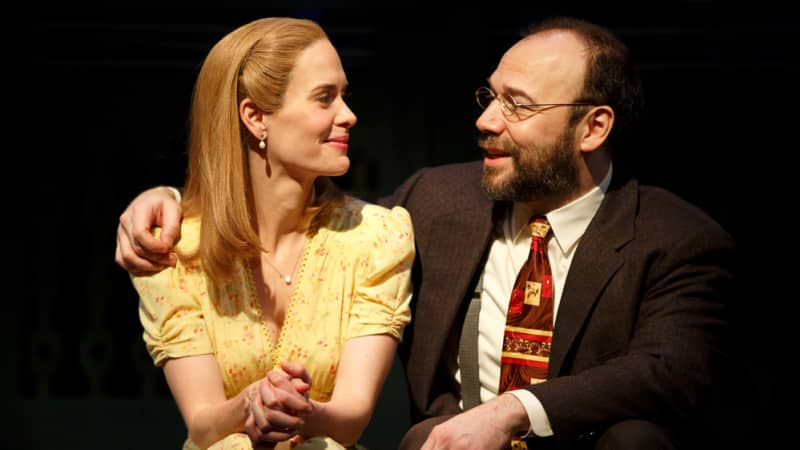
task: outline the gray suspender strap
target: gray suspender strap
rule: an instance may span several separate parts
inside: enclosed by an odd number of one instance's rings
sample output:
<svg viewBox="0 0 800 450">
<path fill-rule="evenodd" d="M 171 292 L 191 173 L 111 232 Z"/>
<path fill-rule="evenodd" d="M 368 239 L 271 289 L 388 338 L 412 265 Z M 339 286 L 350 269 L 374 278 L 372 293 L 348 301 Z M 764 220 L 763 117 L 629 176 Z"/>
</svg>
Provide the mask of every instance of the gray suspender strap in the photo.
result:
<svg viewBox="0 0 800 450">
<path fill-rule="evenodd" d="M 462 329 L 459 345 L 459 363 L 461 383 L 461 393 L 463 404 L 463 409 L 467 410 L 481 403 L 480 398 L 480 391 L 478 345 L 478 327 L 481 304 L 482 284 L 482 275 L 470 300 Z"/>
</svg>

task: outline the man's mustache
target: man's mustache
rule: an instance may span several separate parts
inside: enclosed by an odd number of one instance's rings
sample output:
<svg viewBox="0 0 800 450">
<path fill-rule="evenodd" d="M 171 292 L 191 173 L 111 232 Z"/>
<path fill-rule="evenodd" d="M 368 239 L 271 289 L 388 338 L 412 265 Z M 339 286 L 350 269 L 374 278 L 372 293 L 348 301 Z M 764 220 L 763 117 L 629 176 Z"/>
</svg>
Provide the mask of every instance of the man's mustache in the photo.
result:
<svg viewBox="0 0 800 450">
<path fill-rule="evenodd" d="M 482 148 L 497 148 L 501 149 L 505 152 L 514 155 L 518 153 L 517 147 L 512 143 L 499 137 L 484 133 L 480 133 L 477 139 L 478 145 Z"/>
</svg>

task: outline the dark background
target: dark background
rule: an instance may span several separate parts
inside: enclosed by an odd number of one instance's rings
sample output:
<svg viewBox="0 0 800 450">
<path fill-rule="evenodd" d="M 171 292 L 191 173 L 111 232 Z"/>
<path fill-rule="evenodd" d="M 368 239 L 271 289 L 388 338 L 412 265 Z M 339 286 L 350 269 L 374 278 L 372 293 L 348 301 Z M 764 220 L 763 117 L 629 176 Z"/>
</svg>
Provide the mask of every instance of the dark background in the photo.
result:
<svg viewBox="0 0 800 450">
<path fill-rule="evenodd" d="M 184 437 L 183 425 L 162 378 L 144 350 L 137 313 L 137 297 L 125 273 L 112 262 L 118 216 L 137 192 L 157 184 L 179 185 L 183 182 L 185 130 L 190 92 L 202 59 L 213 44 L 233 28 L 258 17 L 282 15 L 309 17 L 320 22 L 339 51 L 352 88 L 350 104 L 360 121 L 351 134 L 351 172 L 337 181 L 345 188 L 369 200 L 386 193 L 419 166 L 478 158 L 474 122 L 479 113 L 473 95 L 526 24 L 552 14 L 572 14 L 610 27 L 633 49 L 643 75 L 648 110 L 629 156 L 642 181 L 666 187 L 702 207 L 732 233 L 740 245 L 743 260 L 735 320 L 733 355 L 738 371 L 716 425 L 709 427 L 709 436 L 725 449 L 779 441 L 787 428 L 776 408 L 789 394 L 784 355 L 794 301 L 791 280 L 794 206 L 789 161 L 797 147 L 798 24 L 784 7 L 753 1 L 734 7 L 722 1 L 680 1 L 601 5 L 589 3 L 487 2 L 476 9 L 428 4 L 380 7 L 359 1 L 245 2 L 224 7 L 92 9 L 85 7 L 28 7 L 24 16 L 7 18 L 5 97 L 20 106 L 7 109 L 5 245 L 7 261 L 5 315 L 6 367 L 0 384 L 5 390 L 3 449 L 178 449 Z M 402 374 L 394 367 L 374 419 L 363 440 L 371 449 L 392 449 L 408 423 Z"/>
</svg>

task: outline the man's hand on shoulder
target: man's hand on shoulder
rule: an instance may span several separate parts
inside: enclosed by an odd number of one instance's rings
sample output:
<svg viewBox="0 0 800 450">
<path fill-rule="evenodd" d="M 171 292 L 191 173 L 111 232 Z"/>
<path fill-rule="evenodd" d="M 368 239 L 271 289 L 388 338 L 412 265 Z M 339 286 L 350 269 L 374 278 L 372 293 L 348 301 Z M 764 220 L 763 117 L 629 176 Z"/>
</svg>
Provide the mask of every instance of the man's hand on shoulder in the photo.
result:
<svg viewBox="0 0 800 450">
<path fill-rule="evenodd" d="M 126 270 L 136 275 L 141 275 L 154 273 L 176 264 L 177 258 L 172 250 L 180 234 L 181 215 L 180 194 L 176 189 L 162 186 L 149 189 L 139 194 L 128 206 L 120 217 L 116 240 L 115 262 Z M 157 239 L 151 230 L 156 227 L 161 227 L 161 233 Z"/>
</svg>

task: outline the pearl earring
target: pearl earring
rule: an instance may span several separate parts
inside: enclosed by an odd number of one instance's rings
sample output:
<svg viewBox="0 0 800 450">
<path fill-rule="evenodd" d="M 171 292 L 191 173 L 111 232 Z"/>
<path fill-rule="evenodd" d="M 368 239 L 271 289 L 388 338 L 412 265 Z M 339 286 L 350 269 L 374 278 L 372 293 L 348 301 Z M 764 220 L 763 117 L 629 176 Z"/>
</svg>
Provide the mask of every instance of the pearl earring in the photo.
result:
<svg viewBox="0 0 800 450">
<path fill-rule="evenodd" d="M 258 146 L 261 149 L 265 149 L 266 145 L 265 141 L 267 134 L 265 131 L 262 131 Z"/>
</svg>

